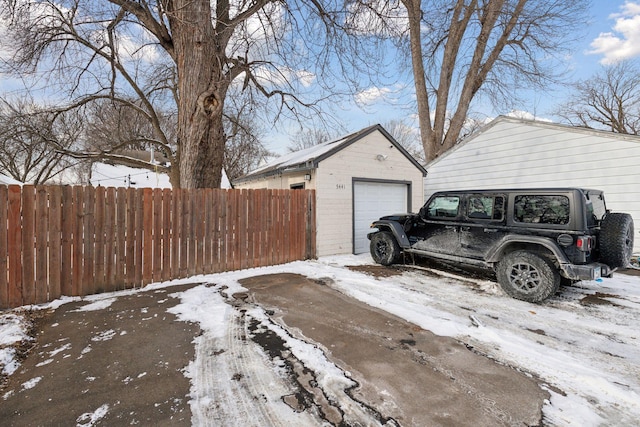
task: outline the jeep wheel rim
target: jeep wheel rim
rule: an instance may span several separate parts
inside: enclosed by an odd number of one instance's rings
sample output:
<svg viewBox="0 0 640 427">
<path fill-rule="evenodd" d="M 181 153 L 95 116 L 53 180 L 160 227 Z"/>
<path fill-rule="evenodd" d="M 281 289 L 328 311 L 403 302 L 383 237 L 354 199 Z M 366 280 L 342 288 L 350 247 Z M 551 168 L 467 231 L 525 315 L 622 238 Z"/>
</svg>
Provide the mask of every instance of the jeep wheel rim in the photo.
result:
<svg viewBox="0 0 640 427">
<path fill-rule="evenodd" d="M 631 258 L 633 251 L 634 236 L 633 235 L 633 227 L 628 227 L 626 231 L 624 245 L 626 251 L 625 252 L 625 257 L 628 253 L 628 258 Z"/>
<path fill-rule="evenodd" d="M 389 251 L 389 248 L 387 243 L 382 241 L 381 242 L 377 242 L 375 250 L 376 250 L 376 254 L 382 259 L 386 257 Z"/>
<path fill-rule="evenodd" d="M 519 263 L 512 266 L 509 278 L 511 284 L 518 290 L 525 292 L 531 292 L 540 286 L 541 278 L 537 269 L 532 265 L 528 263 Z"/>
</svg>

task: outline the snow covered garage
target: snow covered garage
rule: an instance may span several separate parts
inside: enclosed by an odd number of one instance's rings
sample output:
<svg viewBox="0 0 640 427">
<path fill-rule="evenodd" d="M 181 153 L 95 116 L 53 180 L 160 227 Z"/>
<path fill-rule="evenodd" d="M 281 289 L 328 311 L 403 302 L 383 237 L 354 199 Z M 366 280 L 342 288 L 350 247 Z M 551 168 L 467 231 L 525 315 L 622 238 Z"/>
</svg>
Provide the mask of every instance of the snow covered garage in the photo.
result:
<svg viewBox="0 0 640 427">
<path fill-rule="evenodd" d="M 534 121 L 501 116 L 439 158 L 427 165 L 428 174 L 425 183 L 425 199 L 435 191 L 457 189 L 520 188 L 545 187 L 575 187 L 601 189 L 605 192 L 607 207 L 613 211 L 630 213 L 634 219 L 636 232 L 635 236 L 634 253 L 640 253 L 640 143 L 640 137 L 538 121 Z"/>
<path fill-rule="evenodd" d="M 371 222 L 383 215 L 419 209 L 423 202 L 423 181 L 426 171 L 413 157 L 406 152 L 382 126 L 374 125 L 342 138 L 283 156 L 249 174 L 233 181 L 234 188 L 307 189 L 316 189 L 317 256 L 369 252 L 369 242 L 366 236 Z"/>
</svg>

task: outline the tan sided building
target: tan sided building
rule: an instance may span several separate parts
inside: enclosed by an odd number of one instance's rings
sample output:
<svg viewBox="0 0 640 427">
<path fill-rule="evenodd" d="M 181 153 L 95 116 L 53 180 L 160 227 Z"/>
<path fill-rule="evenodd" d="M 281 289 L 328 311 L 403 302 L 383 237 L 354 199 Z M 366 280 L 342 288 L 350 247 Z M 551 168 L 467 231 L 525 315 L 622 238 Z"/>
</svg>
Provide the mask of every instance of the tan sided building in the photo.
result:
<svg viewBox="0 0 640 427">
<path fill-rule="evenodd" d="M 423 204 L 423 181 L 427 171 L 380 125 L 374 125 L 336 140 L 282 156 L 233 182 L 234 188 L 303 189 L 316 189 L 317 247 L 317 256 L 369 252 L 369 242 L 366 236 L 371 222 L 383 215 L 418 210 Z"/>
</svg>

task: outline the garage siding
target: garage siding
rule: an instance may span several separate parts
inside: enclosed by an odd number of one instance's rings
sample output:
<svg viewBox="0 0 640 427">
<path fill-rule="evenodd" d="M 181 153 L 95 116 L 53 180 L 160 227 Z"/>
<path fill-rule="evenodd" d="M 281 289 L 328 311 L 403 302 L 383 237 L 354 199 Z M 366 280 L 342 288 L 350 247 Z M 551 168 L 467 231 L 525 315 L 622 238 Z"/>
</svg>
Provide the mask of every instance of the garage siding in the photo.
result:
<svg viewBox="0 0 640 427">
<path fill-rule="evenodd" d="M 322 256 L 353 253 L 354 248 L 353 233 L 353 178 L 384 181 L 415 182 L 411 197 L 411 207 L 421 206 L 423 195 L 421 188 L 423 181 L 422 172 L 397 150 L 381 132 L 375 131 L 320 162 L 315 174 L 315 182 L 317 206 L 317 255 Z"/>
<path fill-rule="evenodd" d="M 640 152 L 640 137 L 630 136 L 553 124 L 501 117 L 478 134 L 470 138 L 448 153 L 427 166 L 428 173 L 425 183 L 425 199 L 435 192 L 442 190 L 465 189 L 556 187 L 576 187 L 600 189 L 604 191 L 608 207 L 614 211 L 631 213 L 636 225 L 635 252 L 640 254 Z"/>
</svg>

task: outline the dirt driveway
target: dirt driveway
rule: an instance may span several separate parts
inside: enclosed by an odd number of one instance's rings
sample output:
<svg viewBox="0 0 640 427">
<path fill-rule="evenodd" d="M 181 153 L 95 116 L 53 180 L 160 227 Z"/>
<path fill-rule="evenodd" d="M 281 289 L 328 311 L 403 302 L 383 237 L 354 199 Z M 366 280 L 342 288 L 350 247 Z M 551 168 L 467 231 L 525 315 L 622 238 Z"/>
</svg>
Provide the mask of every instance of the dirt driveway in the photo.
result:
<svg viewBox="0 0 640 427">
<path fill-rule="evenodd" d="M 272 311 L 273 315 L 289 328 L 319 344 L 334 362 L 353 375 L 359 384 L 350 394 L 357 401 L 364 402 L 379 413 L 382 421 L 394 420 L 398 425 L 427 426 L 447 425 L 458 426 L 540 425 L 542 402 L 547 396 L 531 378 L 476 354 L 457 341 L 435 335 L 387 313 L 349 298 L 330 288 L 321 280 L 316 282 L 298 274 L 279 274 L 253 277 L 240 282 L 251 291 L 249 299 Z M 302 381 L 301 385 L 312 396 L 309 384 Z M 334 425 L 339 425 L 342 419 L 333 419 Z"/>
<path fill-rule="evenodd" d="M 312 414 L 297 425 L 350 425 L 457 426 L 540 425 L 542 404 L 547 395 L 530 377 L 477 354 L 453 339 L 439 337 L 380 310 L 368 306 L 331 289 L 321 280 L 312 280 L 302 275 L 285 273 L 251 277 L 240 282 L 249 290 L 246 294 L 224 295 L 237 314 L 257 305 L 265 309 L 270 318 L 296 337 L 306 337 L 354 380 L 356 385 L 344 391 L 353 402 L 337 401 L 328 397 L 318 379 L 320 372 L 311 372 L 298 360 L 294 360 L 284 341 L 251 323 L 243 326 L 246 336 L 236 337 L 246 345 L 259 346 L 281 372 L 283 362 L 292 388 L 279 398 L 295 413 Z M 11 375 L 0 391 L 0 417 L 3 425 L 191 425 L 195 423 L 188 401 L 194 396 L 184 370 L 194 358 L 194 341 L 203 333 L 197 324 L 179 321 L 167 310 L 178 303 L 177 293 L 195 285 L 117 294 L 104 309 L 87 309 L 88 301 L 65 304 L 49 312 L 40 320 L 36 342 L 17 372 Z M 253 402 L 242 402 L 248 406 L 247 419 L 234 419 L 235 425 L 287 425 L 274 418 L 265 424 L 251 414 Z M 219 372 L 220 381 L 240 383 L 252 380 L 249 372 Z M 228 348 L 208 352 L 208 357 L 213 360 L 240 344 L 227 342 Z M 235 365 L 239 369 L 248 366 L 246 361 Z M 221 408 L 222 402 L 214 403 L 213 408 Z M 222 425 L 214 420 L 205 425 Z M 235 405 L 232 400 L 223 405 Z"/>
</svg>

